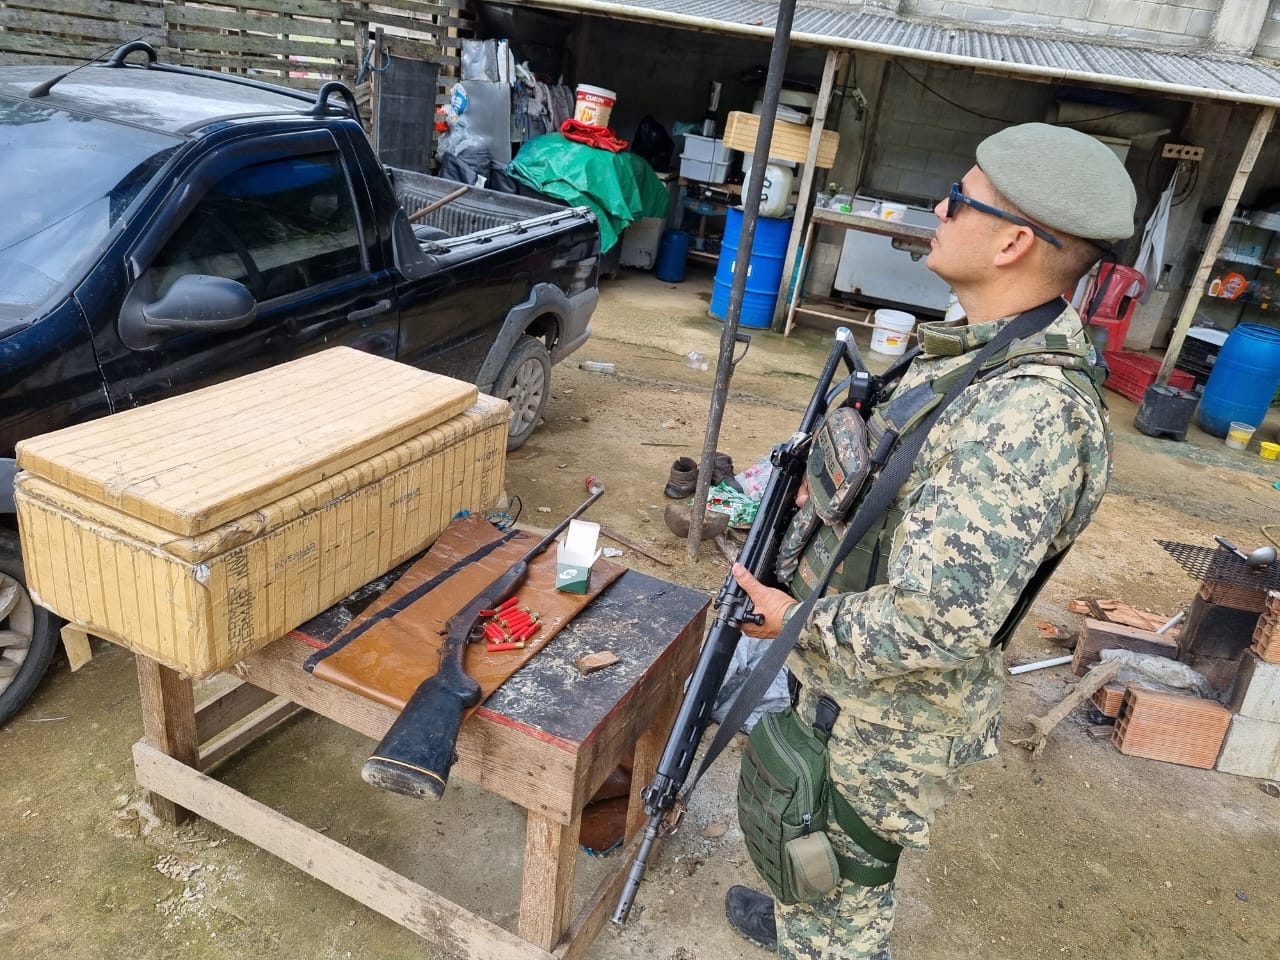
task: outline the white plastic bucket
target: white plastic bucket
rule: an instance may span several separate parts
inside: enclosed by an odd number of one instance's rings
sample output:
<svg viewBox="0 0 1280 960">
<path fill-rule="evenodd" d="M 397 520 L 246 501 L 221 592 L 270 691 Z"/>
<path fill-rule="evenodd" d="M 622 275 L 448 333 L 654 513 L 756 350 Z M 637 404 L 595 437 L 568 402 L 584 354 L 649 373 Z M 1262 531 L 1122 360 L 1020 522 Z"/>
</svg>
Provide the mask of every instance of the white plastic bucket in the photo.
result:
<svg viewBox="0 0 1280 960">
<path fill-rule="evenodd" d="M 905 352 L 916 321 L 915 316 L 907 312 L 887 309 L 874 311 L 874 327 L 870 343 L 871 350 L 886 356 L 902 356 Z"/>
<path fill-rule="evenodd" d="M 616 98 L 615 91 L 586 84 L 579 84 L 576 88 L 575 110 L 574 119 L 581 123 L 607 128 Z"/>
</svg>

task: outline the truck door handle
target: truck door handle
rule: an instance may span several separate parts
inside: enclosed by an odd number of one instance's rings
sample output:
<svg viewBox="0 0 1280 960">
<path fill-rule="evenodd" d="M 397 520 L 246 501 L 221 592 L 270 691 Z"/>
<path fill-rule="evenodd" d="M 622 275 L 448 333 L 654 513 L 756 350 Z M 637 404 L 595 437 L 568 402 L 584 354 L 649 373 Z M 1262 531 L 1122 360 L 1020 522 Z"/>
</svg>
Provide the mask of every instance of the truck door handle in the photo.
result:
<svg viewBox="0 0 1280 960">
<path fill-rule="evenodd" d="M 351 311 L 348 315 L 348 321 L 359 323 L 362 327 L 368 324 L 366 322 L 393 309 L 390 299 L 381 299 L 370 307 Z"/>
</svg>

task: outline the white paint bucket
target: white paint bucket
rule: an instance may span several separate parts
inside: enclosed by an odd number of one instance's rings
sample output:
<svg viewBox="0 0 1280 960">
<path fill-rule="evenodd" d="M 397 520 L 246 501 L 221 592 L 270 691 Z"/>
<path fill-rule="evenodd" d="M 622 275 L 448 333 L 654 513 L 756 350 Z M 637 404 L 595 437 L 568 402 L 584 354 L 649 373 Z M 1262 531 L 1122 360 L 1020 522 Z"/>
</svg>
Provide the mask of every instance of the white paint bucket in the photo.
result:
<svg viewBox="0 0 1280 960">
<path fill-rule="evenodd" d="M 576 88 L 575 110 L 574 119 L 581 123 L 607 128 L 616 98 L 615 91 L 586 84 L 579 84 Z"/>
<path fill-rule="evenodd" d="M 902 356 L 905 352 L 916 321 L 915 316 L 907 312 L 887 309 L 874 311 L 874 327 L 870 343 L 871 350 L 886 356 Z"/>
</svg>

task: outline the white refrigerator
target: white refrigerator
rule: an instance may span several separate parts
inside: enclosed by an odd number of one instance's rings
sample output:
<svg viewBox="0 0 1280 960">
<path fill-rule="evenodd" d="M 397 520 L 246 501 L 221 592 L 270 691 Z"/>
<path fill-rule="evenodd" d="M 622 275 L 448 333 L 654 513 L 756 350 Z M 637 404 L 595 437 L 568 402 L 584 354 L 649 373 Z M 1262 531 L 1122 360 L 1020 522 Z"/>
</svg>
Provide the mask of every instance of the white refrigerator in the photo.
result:
<svg viewBox="0 0 1280 960">
<path fill-rule="evenodd" d="M 909 253 L 893 247 L 891 238 L 852 229 L 846 229 L 834 284 L 836 290 L 873 300 L 940 313 L 945 313 L 950 295 L 950 287 L 927 268 L 924 256 L 914 260 Z M 907 206 L 906 223 L 932 228 L 939 223 L 931 208 Z M 877 199 L 860 195 L 854 197 L 851 207 L 852 212 L 872 209 Z"/>
</svg>

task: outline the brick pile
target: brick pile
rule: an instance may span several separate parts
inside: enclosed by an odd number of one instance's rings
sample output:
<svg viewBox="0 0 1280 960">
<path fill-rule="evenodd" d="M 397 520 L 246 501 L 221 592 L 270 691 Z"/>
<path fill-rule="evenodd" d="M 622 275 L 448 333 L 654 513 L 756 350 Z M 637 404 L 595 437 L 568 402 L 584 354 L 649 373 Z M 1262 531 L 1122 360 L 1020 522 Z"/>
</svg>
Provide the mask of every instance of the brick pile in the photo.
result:
<svg viewBox="0 0 1280 960">
<path fill-rule="evenodd" d="M 1265 607 L 1260 616 L 1252 637 L 1252 649 L 1261 660 L 1270 663 L 1280 663 L 1280 591 L 1268 591 L 1266 595 Z"/>
<path fill-rule="evenodd" d="M 1112 742 L 1124 754 L 1209 769 L 1214 767 L 1232 718 L 1231 712 L 1217 702 L 1180 694 L 1130 687 L 1126 692 Z"/>
</svg>

